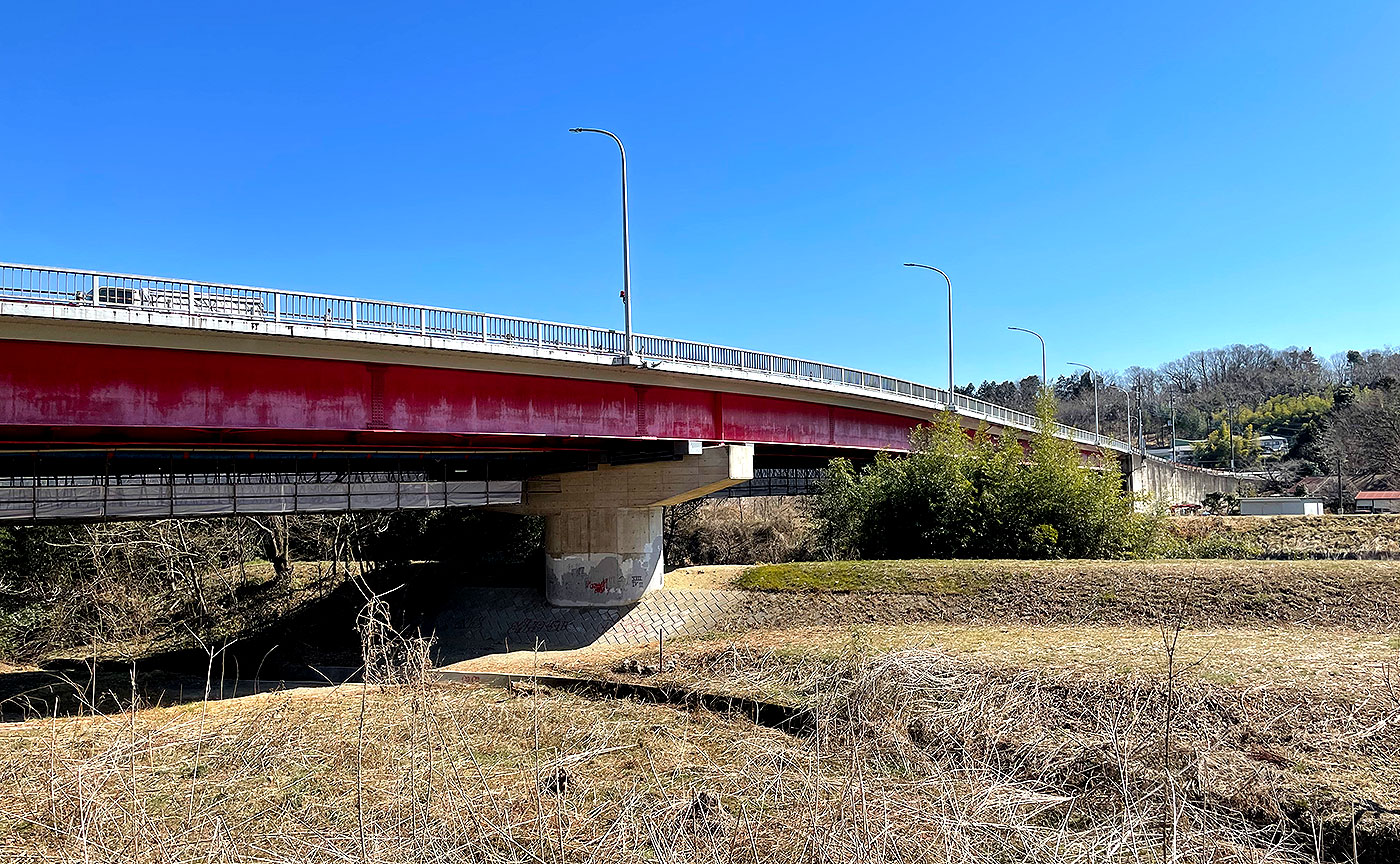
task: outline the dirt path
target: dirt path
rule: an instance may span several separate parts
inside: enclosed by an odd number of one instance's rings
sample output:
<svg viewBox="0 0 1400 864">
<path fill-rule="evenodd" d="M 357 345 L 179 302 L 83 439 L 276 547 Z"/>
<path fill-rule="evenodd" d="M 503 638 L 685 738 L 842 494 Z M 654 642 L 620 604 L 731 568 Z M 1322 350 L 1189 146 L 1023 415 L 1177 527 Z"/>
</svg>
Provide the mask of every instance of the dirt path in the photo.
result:
<svg viewBox="0 0 1400 864">
<path fill-rule="evenodd" d="M 734 588 L 734 581 L 745 571 L 750 569 L 750 565 L 709 565 L 681 568 L 665 574 L 665 587 L 669 589 L 684 590 L 726 590 Z"/>
</svg>

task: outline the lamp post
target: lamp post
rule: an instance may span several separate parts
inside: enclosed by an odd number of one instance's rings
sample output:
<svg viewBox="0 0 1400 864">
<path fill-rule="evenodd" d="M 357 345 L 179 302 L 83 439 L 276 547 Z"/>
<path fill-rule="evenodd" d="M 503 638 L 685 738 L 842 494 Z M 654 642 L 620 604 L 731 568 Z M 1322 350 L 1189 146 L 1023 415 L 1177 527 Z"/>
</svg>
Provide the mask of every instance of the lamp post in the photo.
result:
<svg viewBox="0 0 1400 864">
<path fill-rule="evenodd" d="M 1174 404 L 1174 394 L 1171 394 L 1169 401 L 1171 439 L 1171 461 L 1176 464 L 1177 461 L 1176 416 Z"/>
<path fill-rule="evenodd" d="M 948 290 L 948 353 L 949 359 L 948 382 L 948 394 L 949 406 L 953 404 L 954 393 L 953 336 L 952 291 L 951 280 L 943 270 L 929 265 L 914 263 L 904 263 L 905 267 L 915 267 L 934 271 L 946 279 Z"/>
<path fill-rule="evenodd" d="M 623 253 L 623 289 L 620 295 L 624 305 L 625 361 L 630 363 L 634 357 L 632 327 L 630 287 L 630 252 L 628 228 L 628 205 L 626 155 L 622 142 L 614 133 L 601 129 L 579 127 L 570 129 L 570 133 L 594 133 L 608 136 L 618 145 L 621 161 L 622 223 Z"/>
<path fill-rule="evenodd" d="M 1042 336 L 1035 331 L 1019 327 L 1011 326 L 1007 329 L 1028 333 L 1035 336 L 1040 340 L 1042 347 L 1042 383 L 1043 387 L 1048 387 L 1048 378 L 1046 366 L 1046 361 L 1045 342 Z"/>
<path fill-rule="evenodd" d="M 1097 386 L 1097 376 L 1095 371 L 1089 365 L 1070 361 L 1068 365 L 1076 366 L 1084 368 L 1090 372 L 1094 398 L 1094 425 L 1096 444 L 1100 438 L 1100 423 L 1099 400 Z"/>
</svg>

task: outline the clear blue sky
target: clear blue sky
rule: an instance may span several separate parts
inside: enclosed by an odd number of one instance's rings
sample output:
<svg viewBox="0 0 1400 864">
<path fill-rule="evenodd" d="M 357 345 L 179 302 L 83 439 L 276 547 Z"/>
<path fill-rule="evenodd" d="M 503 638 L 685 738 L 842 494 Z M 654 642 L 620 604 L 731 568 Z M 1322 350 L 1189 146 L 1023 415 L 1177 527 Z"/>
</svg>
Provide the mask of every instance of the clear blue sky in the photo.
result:
<svg viewBox="0 0 1400 864">
<path fill-rule="evenodd" d="M 900 267 L 908 259 L 941 266 L 955 279 L 959 382 L 1038 373 L 1038 346 L 1009 323 L 1043 331 L 1053 372 L 1075 359 L 1106 369 L 1158 364 L 1190 350 L 1235 342 L 1312 345 L 1320 354 L 1400 342 L 1400 6 L 1393 3 L 634 3 L 387 3 L 6 4 L 0 87 L 0 260 L 157 274 L 414 301 L 620 327 L 617 157 L 609 140 L 566 133 L 575 124 L 611 128 L 628 143 L 631 173 L 635 320 L 638 331 L 782 351 L 937 382 L 946 378 L 944 286 L 935 274 Z"/>
</svg>

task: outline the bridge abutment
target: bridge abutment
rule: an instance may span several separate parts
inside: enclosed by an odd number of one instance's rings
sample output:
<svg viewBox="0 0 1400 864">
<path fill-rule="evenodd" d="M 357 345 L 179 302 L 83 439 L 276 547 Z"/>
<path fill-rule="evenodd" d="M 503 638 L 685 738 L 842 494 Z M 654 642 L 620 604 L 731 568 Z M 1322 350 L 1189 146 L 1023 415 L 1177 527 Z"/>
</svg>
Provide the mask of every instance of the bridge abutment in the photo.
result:
<svg viewBox="0 0 1400 864">
<path fill-rule="evenodd" d="M 685 453 L 674 460 L 615 466 L 545 476 L 526 481 L 523 503 L 511 510 L 545 517 L 546 573 L 546 597 L 552 605 L 579 607 L 603 607 L 629 605 L 664 583 L 663 508 L 710 494 L 753 478 L 753 444 L 723 444 L 702 447 L 699 442 L 689 442 Z"/>
</svg>

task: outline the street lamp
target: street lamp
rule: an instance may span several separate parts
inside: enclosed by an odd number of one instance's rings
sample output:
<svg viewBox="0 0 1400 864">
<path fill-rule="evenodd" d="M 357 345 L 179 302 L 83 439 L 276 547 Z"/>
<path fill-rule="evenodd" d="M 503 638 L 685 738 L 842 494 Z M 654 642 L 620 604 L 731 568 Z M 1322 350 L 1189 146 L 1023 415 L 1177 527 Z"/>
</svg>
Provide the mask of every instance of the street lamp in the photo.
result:
<svg viewBox="0 0 1400 864">
<path fill-rule="evenodd" d="M 952 290 L 951 280 L 943 270 L 929 265 L 914 263 L 904 263 L 905 267 L 915 267 L 934 271 L 943 276 L 947 282 L 948 288 L 948 351 L 949 359 L 948 382 L 948 400 L 951 407 L 954 396 L 953 335 Z"/>
<path fill-rule="evenodd" d="M 1042 383 L 1044 387 L 1048 387 L 1048 376 L 1046 366 L 1045 342 L 1042 336 L 1035 331 L 1019 327 L 1011 326 L 1007 329 L 1028 333 L 1035 336 L 1040 340 L 1042 347 Z"/>
<path fill-rule="evenodd" d="M 617 144 L 621 158 L 622 222 L 623 252 L 623 289 L 620 296 L 624 304 L 625 326 L 625 360 L 630 363 L 634 356 L 633 345 L 630 288 L 630 251 L 628 229 L 628 205 L 626 155 L 622 142 L 614 133 L 601 129 L 579 127 L 570 129 L 570 133 L 594 133 L 608 136 Z"/>
<path fill-rule="evenodd" d="M 1089 365 L 1070 361 L 1068 365 L 1078 366 L 1089 370 L 1093 387 L 1094 401 L 1094 424 L 1096 443 L 1100 438 L 1100 433 L 1099 400 L 1097 386 L 1097 376 L 1095 371 Z"/>
</svg>

